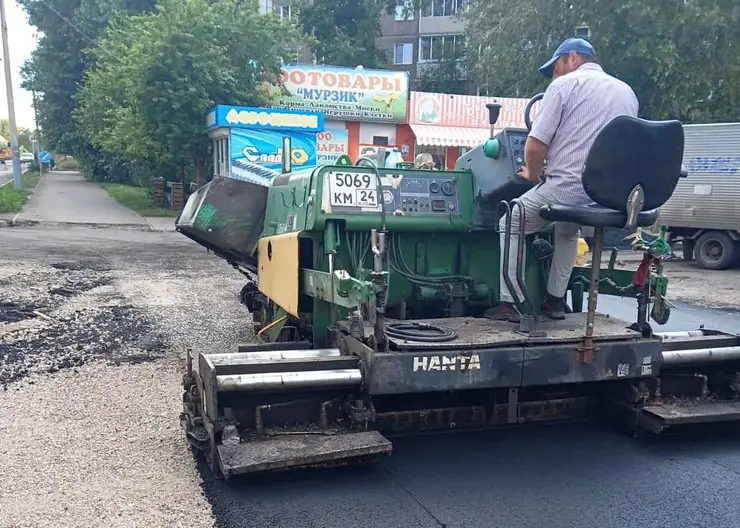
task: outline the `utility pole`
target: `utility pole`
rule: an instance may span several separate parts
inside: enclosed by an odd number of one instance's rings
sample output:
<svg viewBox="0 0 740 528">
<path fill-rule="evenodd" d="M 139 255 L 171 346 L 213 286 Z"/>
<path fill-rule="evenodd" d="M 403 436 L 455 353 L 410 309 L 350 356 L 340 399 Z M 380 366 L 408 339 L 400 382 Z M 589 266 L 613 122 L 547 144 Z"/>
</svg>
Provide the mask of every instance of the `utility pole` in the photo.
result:
<svg viewBox="0 0 740 528">
<path fill-rule="evenodd" d="M 41 137 L 38 115 L 37 106 L 37 98 L 36 91 L 32 89 L 32 95 L 34 115 L 35 127 L 33 134 L 33 138 L 34 158 L 39 167 L 41 174 L 43 174 L 43 169 L 42 165 L 40 161 L 40 154 L 42 150 Z"/>
<path fill-rule="evenodd" d="M 21 189 L 23 186 L 20 165 L 18 135 L 15 118 L 12 82 L 11 67 L 9 57 L 9 48 L 7 30 L 7 24 L 4 0 L 0 0 L 0 28 L 2 32 L 3 56 L 5 71 L 7 96 L 8 100 L 8 109 L 11 138 L 11 147 L 13 167 L 14 182 L 16 189 Z"/>
</svg>

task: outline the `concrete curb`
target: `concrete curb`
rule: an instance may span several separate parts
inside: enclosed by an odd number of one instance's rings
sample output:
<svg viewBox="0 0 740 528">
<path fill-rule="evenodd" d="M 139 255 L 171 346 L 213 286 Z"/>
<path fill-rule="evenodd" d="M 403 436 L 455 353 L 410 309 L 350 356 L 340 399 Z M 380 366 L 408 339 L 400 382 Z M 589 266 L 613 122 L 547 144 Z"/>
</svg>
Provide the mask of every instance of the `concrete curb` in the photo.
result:
<svg viewBox="0 0 740 528">
<path fill-rule="evenodd" d="M 112 224 L 98 223 L 76 222 L 59 222 L 18 219 L 17 216 L 11 220 L 0 220 L 0 228 L 5 227 L 21 227 L 61 228 L 70 227 L 75 228 L 98 229 L 116 229 L 132 231 L 156 232 L 161 231 L 148 223 L 140 224 Z"/>
</svg>

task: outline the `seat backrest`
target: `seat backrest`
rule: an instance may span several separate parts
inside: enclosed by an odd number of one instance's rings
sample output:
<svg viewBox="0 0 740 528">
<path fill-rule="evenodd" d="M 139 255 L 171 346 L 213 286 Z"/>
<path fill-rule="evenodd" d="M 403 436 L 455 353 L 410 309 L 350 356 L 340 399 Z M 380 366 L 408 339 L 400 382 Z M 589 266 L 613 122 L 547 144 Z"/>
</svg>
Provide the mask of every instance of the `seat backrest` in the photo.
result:
<svg viewBox="0 0 740 528">
<path fill-rule="evenodd" d="M 684 145 L 684 130 L 680 121 L 650 121 L 622 114 L 609 122 L 597 135 L 588 154 L 582 177 L 583 186 L 588 196 L 598 204 L 611 209 L 625 211 L 630 193 L 639 183 L 644 193 L 644 211 L 661 207 L 672 195 L 681 176 Z"/>
</svg>

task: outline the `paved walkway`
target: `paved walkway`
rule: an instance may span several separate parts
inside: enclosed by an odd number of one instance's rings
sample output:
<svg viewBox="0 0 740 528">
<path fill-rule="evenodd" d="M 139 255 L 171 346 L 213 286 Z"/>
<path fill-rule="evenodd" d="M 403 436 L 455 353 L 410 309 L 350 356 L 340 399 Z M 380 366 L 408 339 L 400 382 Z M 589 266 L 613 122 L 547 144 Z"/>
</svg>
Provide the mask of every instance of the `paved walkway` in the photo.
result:
<svg viewBox="0 0 740 528">
<path fill-rule="evenodd" d="M 140 226 L 145 229 L 149 227 L 145 219 L 131 210 L 119 204 L 96 184 L 86 181 L 82 175 L 76 172 L 54 172 L 44 176 L 32 194 L 27 205 L 15 220 L 19 223 L 52 223 L 97 224 L 117 226 Z"/>
</svg>

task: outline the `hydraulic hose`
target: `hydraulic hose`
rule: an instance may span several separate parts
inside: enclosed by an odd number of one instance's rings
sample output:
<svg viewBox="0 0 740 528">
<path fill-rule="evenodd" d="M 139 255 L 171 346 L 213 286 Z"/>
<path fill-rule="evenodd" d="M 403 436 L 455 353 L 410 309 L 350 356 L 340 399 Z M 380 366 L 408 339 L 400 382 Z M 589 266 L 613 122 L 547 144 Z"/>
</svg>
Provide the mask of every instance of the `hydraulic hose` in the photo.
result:
<svg viewBox="0 0 740 528">
<path fill-rule="evenodd" d="M 444 342 L 453 340 L 457 338 L 457 332 L 433 324 L 414 322 L 407 322 L 405 323 L 390 323 L 385 325 L 385 332 L 387 336 L 402 339 L 421 342 Z"/>
</svg>

